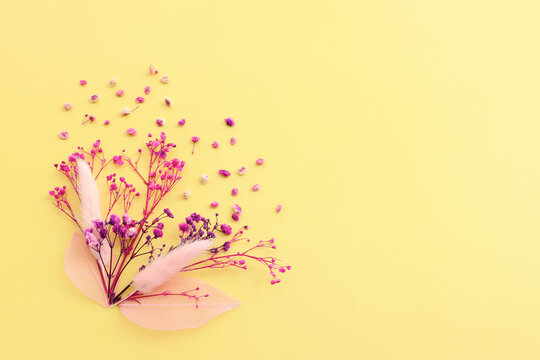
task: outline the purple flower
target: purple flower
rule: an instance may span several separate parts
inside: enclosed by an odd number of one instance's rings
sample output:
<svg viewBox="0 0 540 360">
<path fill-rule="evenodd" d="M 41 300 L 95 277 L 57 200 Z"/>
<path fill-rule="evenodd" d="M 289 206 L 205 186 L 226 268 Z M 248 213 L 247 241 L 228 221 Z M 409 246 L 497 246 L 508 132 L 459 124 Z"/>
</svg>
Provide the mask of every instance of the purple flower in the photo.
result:
<svg viewBox="0 0 540 360">
<path fill-rule="evenodd" d="M 165 210 L 164 208 L 164 212 L 168 217 L 173 218 L 174 218 L 174 216 L 170 210 L 171 209 L 166 208 Z"/>
<path fill-rule="evenodd" d="M 224 120 L 227 125 L 231 127 L 235 125 L 235 123 L 233 119 L 231 118 L 227 118 Z"/>
<path fill-rule="evenodd" d="M 220 226 L 222 231 L 225 235 L 229 235 L 232 233 L 232 229 L 231 226 L 230 226 L 226 224 L 221 224 L 221 226 Z"/>
<path fill-rule="evenodd" d="M 221 175 L 225 177 L 229 177 L 231 175 L 229 171 L 222 169 L 221 169 L 217 172 Z"/>
<path fill-rule="evenodd" d="M 223 244 L 223 249 L 224 251 L 228 251 L 230 248 L 230 243 L 231 245 L 230 241 L 228 241 Z"/>
<path fill-rule="evenodd" d="M 190 226 L 186 223 L 180 223 L 179 226 L 179 230 L 183 232 L 188 232 L 190 228 Z"/>
<path fill-rule="evenodd" d="M 155 229 L 153 229 L 153 233 L 156 238 L 161 238 L 163 235 L 163 231 L 161 229 L 157 228 Z"/>
</svg>

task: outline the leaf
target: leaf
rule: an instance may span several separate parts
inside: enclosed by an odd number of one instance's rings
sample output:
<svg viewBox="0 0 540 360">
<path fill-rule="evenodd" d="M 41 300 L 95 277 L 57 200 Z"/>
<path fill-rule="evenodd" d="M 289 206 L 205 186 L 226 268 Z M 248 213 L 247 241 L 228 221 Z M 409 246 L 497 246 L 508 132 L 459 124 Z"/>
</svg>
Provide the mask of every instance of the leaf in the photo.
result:
<svg viewBox="0 0 540 360">
<path fill-rule="evenodd" d="M 193 328 L 200 326 L 216 316 L 224 312 L 240 306 L 240 302 L 218 289 L 198 279 L 178 275 L 152 292 L 156 295 L 166 292 L 179 293 L 199 287 L 199 291 L 190 292 L 190 294 L 209 294 L 209 297 L 201 298 L 196 308 L 195 301 L 185 296 L 171 295 L 162 295 L 140 298 L 135 301 L 129 299 L 119 305 L 122 312 L 126 317 L 138 325 L 155 330 L 173 330 Z"/>
<path fill-rule="evenodd" d="M 103 306 L 108 307 L 105 291 L 102 286 L 100 271 L 95 258 L 91 253 L 82 234 L 75 232 L 72 240 L 66 251 L 64 258 L 64 264 L 66 273 L 73 283 L 83 294 L 96 301 Z"/>
</svg>

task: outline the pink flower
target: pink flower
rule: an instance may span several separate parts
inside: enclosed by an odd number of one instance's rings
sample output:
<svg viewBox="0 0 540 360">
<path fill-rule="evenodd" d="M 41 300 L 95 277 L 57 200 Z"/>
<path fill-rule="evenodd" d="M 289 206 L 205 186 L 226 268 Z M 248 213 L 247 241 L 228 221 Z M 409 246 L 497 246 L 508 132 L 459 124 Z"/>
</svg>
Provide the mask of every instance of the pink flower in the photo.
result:
<svg viewBox="0 0 540 360">
<path fill-rule="evenodd" d="M 233 119 L 231 118 L 227 118 L 224 120 L 226 124 L 227 125 L 231 127 L 235 125 L 235 123 Z"/>
<path fill-rule="evenodd" d="M 90 122 L 92 122 L 96 120 L 96 116 L 94 114 L 90 114 L 88 118 Z"/>
<path fill-rule="evenodd" d="M 95 94 L 90 97 L 90 101 L 93 103 L 97 103 L 95 102 L 99 101 L 99 95 Z"/>
<path fill-rule="evenodd" d="M 280 204 L 278 204 L 275 211 L 277 212 L 275 213 L 280 213 L 282 209 L 282 205 Z"/>
<path fill-rule="evenodd" d="M 136 98 L 135 101 L 136 103 L 140 104 L 145 102 L 145 98 L 141 96 L 140 96 Z"/>
<path fill-rule="evenodd" d="M 144 91 L 144 92 L 147 96 L 151 91 L 151 87 L 149 86 L 145 86 Z"/>
<path fill-rule="evenodd" d="M 233 213 L 232 216 L 231 216 L 234 221 L 239 221 L 239 217 L 238 213 Z"/>
<path fill-rule="evenodd" d="M 112 87 L 116 86 L 117 82 L 116 79 L 112 78 L 109 82 L 109 86 Z"/>
<path fill-rule="evenodd" d="M 128 128 L 126 131 L 127 134 L 130 135 L 136 135 L 137 132 L 135 128 Z"/>
<path fill-rule="evenodd" d="M 221 169 L 217 172 L 221 175 L 225 177 L 229 177 L 231 175 L 230 172 L 224 169 Z"/>
<path fill-rule="evenodd" d="M 256 165 L 260 165 L 259 166 L 263 164 L 264 164 L 265 160 L 261 158 L 260 158 L 256 160 Z"/>
<path fill-rule="evenodd" d="M 150 65 L 149 70 L 150 73 L 153 74 L 157 74 L 158 72 L 158 70 L 152 65 Z"/>
<path fill-rule="evenodd" d="M 113 156 L 113 162 L 118 165 L 123 165 L 124 163 L 122 159 L 122 156 L 120 155 L 116 156 Z"/>
<path fill-rule="evenodd" d="M 197 136 L 193 136 L 191 139 L 191 141 L 194 143 L 196 143 L 201 139 Z"/>
<path fill-rule="evenodd" d="M 239 192 L 239 190 L 235 187 L 234 187 L 231 192 L 232 197 L 233 196 L 237 196 Z"/>
<path fill-rule="evenodd" d="M 233 210 L 235 214 L 236 213 L 240 215 L 241 213 L 242 215 L 242 209 L 238 204 L 234 204 L 233 206 Z"/>
<path fill-rule="evenodd" d="M 238 171 L 238 174 L 241 175 L 245 175 L 247 171 L 247 167 L 246 166 L 242 166 Z"/>
<path fill-rule="evenodd" d="M 157 125 L 160 126 L 160 127 L 165 125 L 165 119 L 158 117 L 155 122 L 156 122 Z"/>
<path fill-rule="evenodd" d="M 87 85 L 87 81 L 85 80 L 80 80 L 79 82 L 81 86 L 83 86 Z"/>
<path fill-rule="evenodd" d="M 230 141 L 230 145 L 235 145 L 237 141 L 236 140 L 234 137 L 231 137 Z"/>
<path fill-rule="evenodd" d="M 165 97 L 164 101 L 167 106 L 170 107 L 171 107 L 173 103 L 171 99 L 167 97 Z"/>
<path fill-rule="evenodd" d="M 230 226 L 226 224 L 221 224 L 221 226 L 220 227 L 222 232 L 226 235 L 230 235 L 232 233 L 232 229 L 231 226 Z"/>
<path fill-rule="evenodd" d="M 219 147 L 219 143 L 217 141 L 213 141 L 212 143 L 212 147 L 215 149 L 217 149 Z"/>
<path fill-rule="evenodd" d="M 66 111 L 68 111 L 72 109 L 72 104 L 70 103 L 66 103 L 63 105 Z"/>
<path fill-rule="evenodd" d="M 260 185 L 258 184 L 256 184 L 251 187 L 252 191 L 256 192 L 260 190 Z"/>
<path fill-rule="evenodd" d="M 185 124 L 186 120 L 184 119 L 180 119 L 182 120 L 178 121 L 178 126 L 183 126 Z"/>
<path fill-rule="evenodd" d="M 60 139 L 65 140 L 69 138 L 69 133 L 66 131 L 61 131 L 58 135 Z"/>
<path fill-rule="evenodd" d="M 116 96 L 121 97 L 125 94 L 125 90 L 124 89 L 120 89 L 116 92 Z"/>
<path fill-rule="evenodd" d="M 216 201 L 213 202 L 209 205 L 213 208 L 217 208 L 219 205 L 220 204 Z"/>
<path fill-rule="evenodd" d="M 108 120 L 105 120 L 104 125 L 109 125 L 110 124 L 110 120 L 106 119 Z"/>
<path fill-rule="evenodd" d="M 168 84 L 169 82 L 169 76 L 167 75 L 163 75 L 160 79 L 160 81 L 164 84 Z"/>
<path fill-rule="evenodd" d="M 121 109 L 121 115 L 126 116 L 130 114 L 131 112 L 130 108 L 125 107 Z"/>
</svg>

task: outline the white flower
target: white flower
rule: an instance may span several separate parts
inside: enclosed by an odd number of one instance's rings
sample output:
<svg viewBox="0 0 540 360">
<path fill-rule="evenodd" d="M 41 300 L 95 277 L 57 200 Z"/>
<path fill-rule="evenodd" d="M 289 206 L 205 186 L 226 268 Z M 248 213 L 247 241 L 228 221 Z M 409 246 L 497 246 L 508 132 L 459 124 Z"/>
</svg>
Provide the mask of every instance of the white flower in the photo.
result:
<svg viewBox="0 0 540 360">
<path fill-rule="evenodd" d="M 205 174 L 201 176 L 201 180 L 200 178 L 202 184 L 206 184 L 207 183 L 209 179 L 209 175 L 208 175 Z"/>
<path fill-rule="evenodd" d="M 189 190 L 185 190 L 183 194 L 183 196 L 185 199 L 189 199 L 191 195 L 191 191 Z"/>
<path fill-rule="evenodd" d="M 126 116 L 130 114 L 131 112 L 130 108 L 124 107 L 126 108 L 122 108 L 121 110 L 121 114 L 124 116 Z"/>
<path fill-rule="evenodd" d="M 160 79 L 160 81 L 164 84 L 168 84 L 169 82 L 169 76 L 167 75 L 163 75 Z"/>
</svg>

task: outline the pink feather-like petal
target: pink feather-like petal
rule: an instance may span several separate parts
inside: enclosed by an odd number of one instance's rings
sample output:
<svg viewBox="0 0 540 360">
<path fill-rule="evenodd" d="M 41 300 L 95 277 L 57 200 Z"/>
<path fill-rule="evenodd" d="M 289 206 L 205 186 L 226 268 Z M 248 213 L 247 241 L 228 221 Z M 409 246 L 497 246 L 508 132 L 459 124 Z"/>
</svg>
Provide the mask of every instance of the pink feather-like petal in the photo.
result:
<svg viewBox="0 0 540 360">
<path fill-rule="evenodd" d="M 98 265 L 95 258 L 91 253 L 82 234 L 75 232 L 72 240 L 66 251 L 64 258 L 65 269 L 66 273 L 73 283 L 83 294 L 96 301 L 103 306 L 107 307 L 106 295 L 101 283 L 101 278 Z"/>
<path fill-rule="evenodd" d="M 193 328 L 200 326 L 216 316 L 224 312 L 240 306 L 240 302 L 218 289 L 213 287 L 199 279 L 177 275 L 152 292 L 158 294 L 168 291 L 172 293 L 180 293 L 187 290 L 199 288 L 198 294 L 209 294 L 209 297 L 203 297 L 196 308 L 195 301 L 184 296 L 171 295 L 139 298 L 138 302 L 131 300 L 127 300 L 119 305 L 122 312 L 126 317 L 138 325 L 155 330 L 173 330 Z"/>
</svg>

